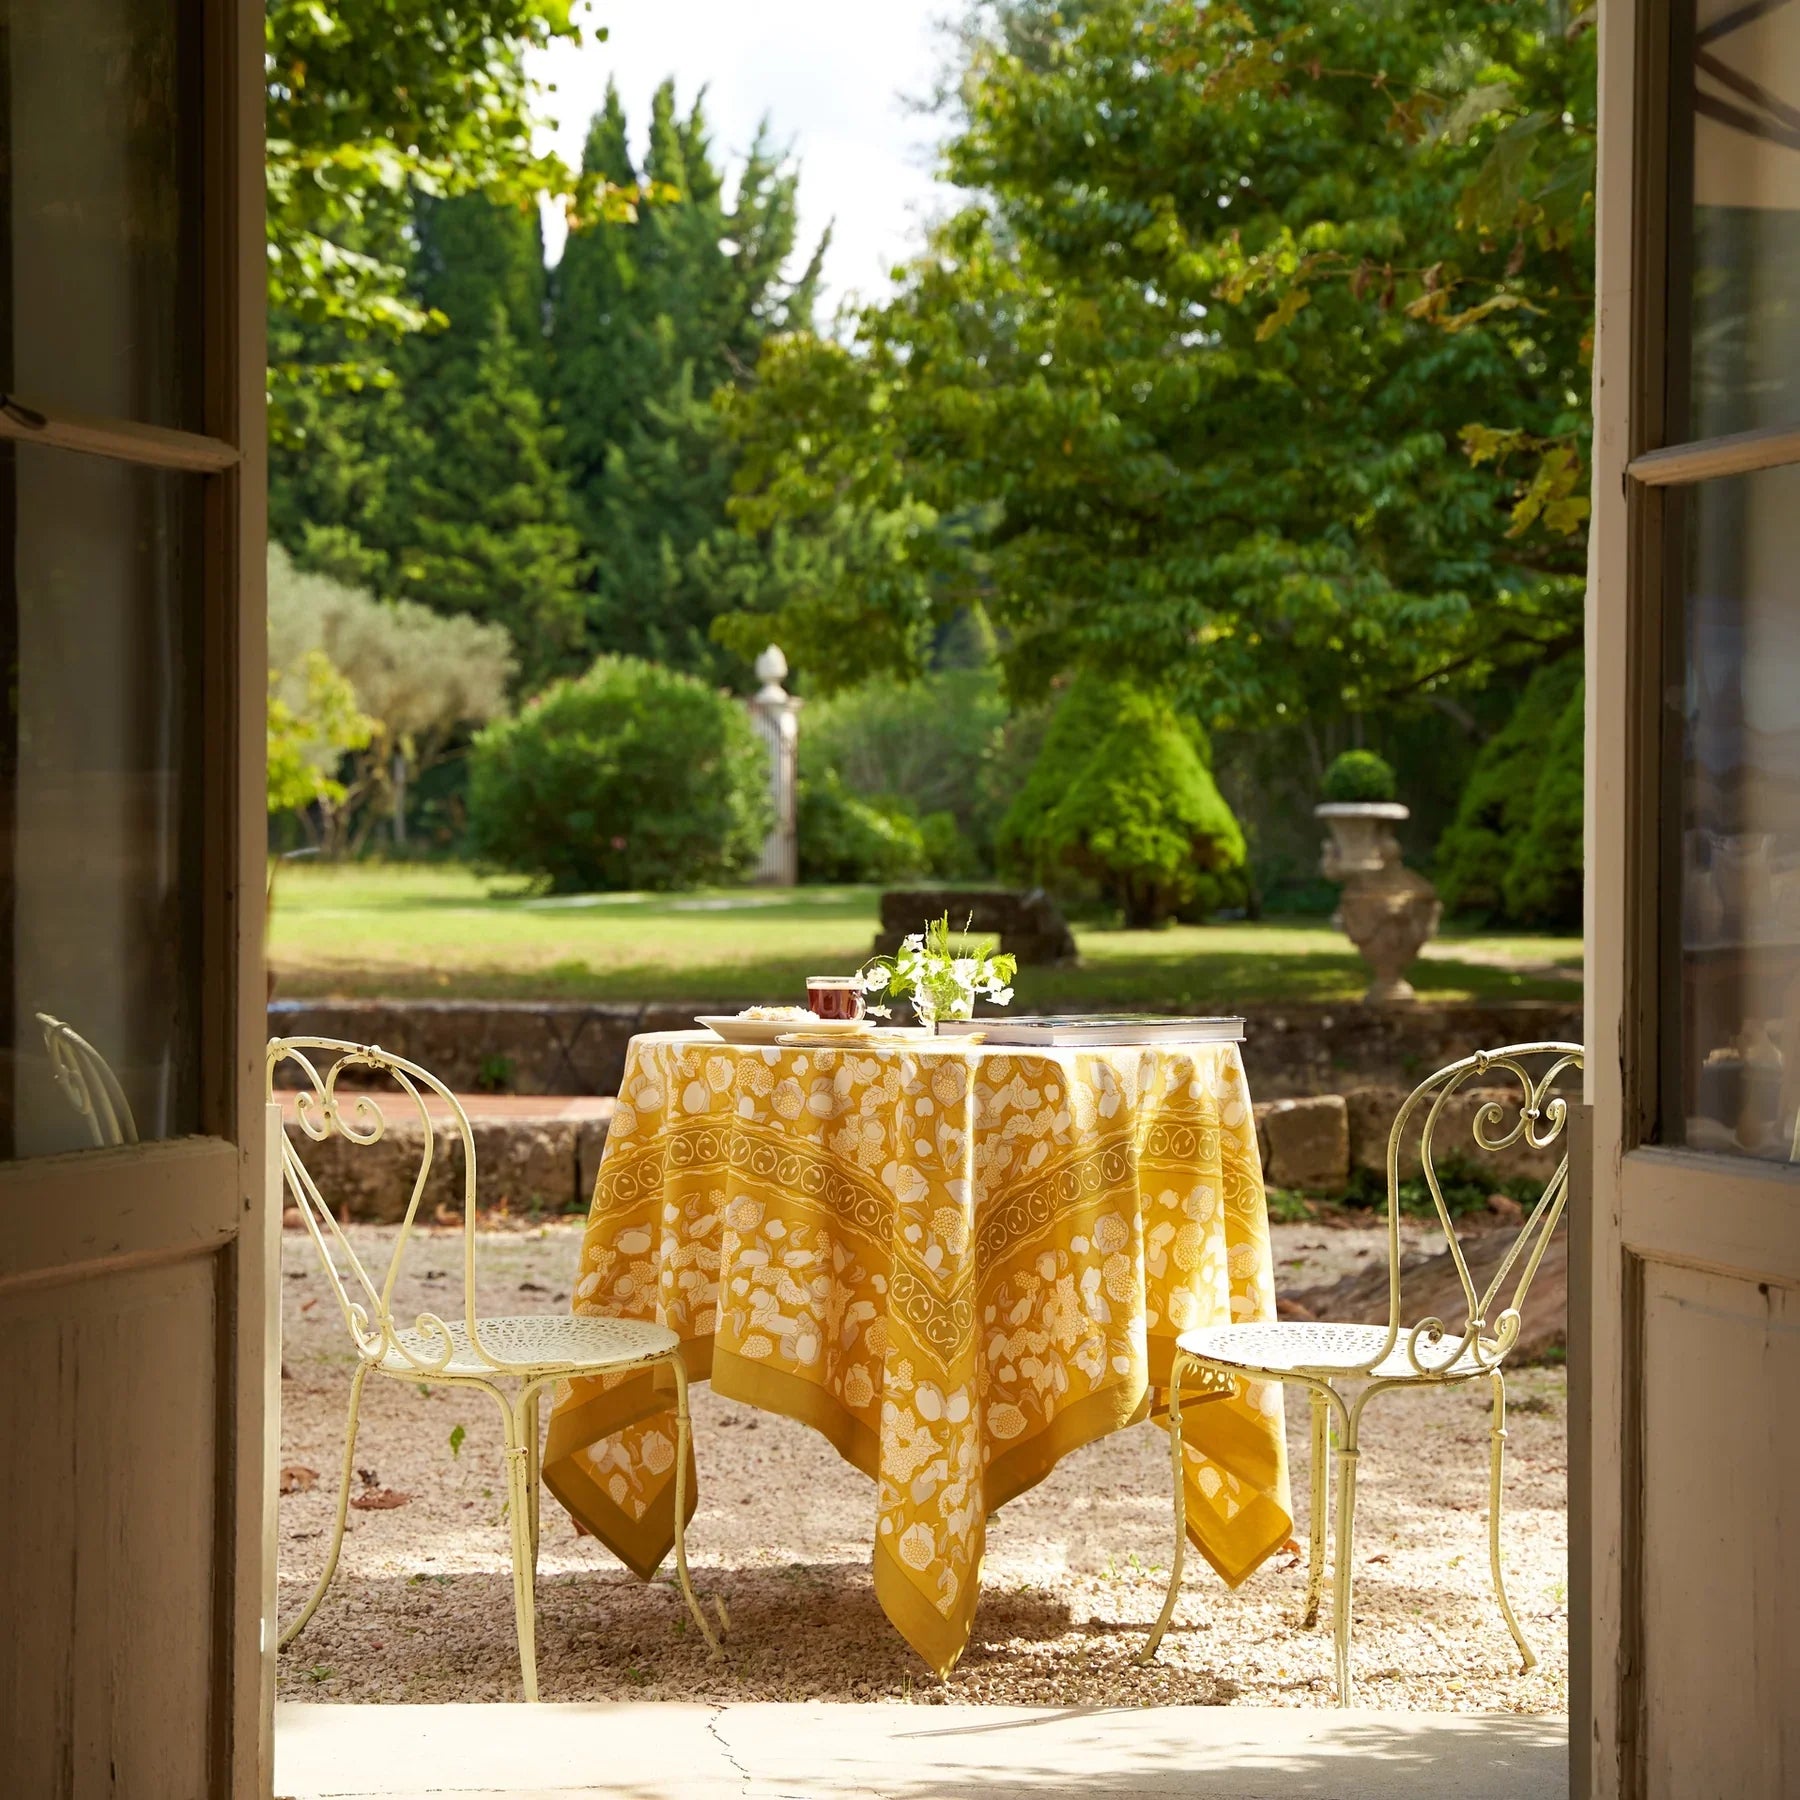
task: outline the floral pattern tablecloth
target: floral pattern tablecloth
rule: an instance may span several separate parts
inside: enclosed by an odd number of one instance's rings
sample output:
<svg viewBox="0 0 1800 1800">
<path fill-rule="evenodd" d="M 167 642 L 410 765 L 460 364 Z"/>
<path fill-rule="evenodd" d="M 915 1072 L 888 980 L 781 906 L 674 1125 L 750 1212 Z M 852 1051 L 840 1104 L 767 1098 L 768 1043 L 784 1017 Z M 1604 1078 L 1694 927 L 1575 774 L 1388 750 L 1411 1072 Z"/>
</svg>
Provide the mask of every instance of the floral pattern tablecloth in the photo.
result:
<svg viewBox="0 0 1800 1800">
<path fill-rule="evenodd" d="M 972 1046 L 952 1040 L 830 1049 L 730 1047 L 703 1033 L 657 1033 L 633 1039 L 596 1186 L 573 1298 L 575 1312 L 661 1320 L 681 1336 L 690 1372 L 724 1394 L 810 1423 L 877 1483 L 874 1565 L 877 1594 L 891 1621 L 938 1673 L 953 1667 L 971 1633 L 988 1514 L 1042 1478 L 1070 1450 L 1143 1417 L 1154 1407 L 1178 1332 L 1199 1325 L 1274 1317 L 1267 1213 L 1250 1101 L 1236 1044 L 1069 1050 Z M 544 1460 L 545 1483 L 578 1521 L 648 1579 L 672 1545 L 675 1430 L 666 1373 L 559 1385 Z M 1234 1586 L 1289 1538 L 1291 1521 L 1279 1386 L 1258 1384 L 1184 1405 L 1188 1524 L 1196 1548 Z"/>
</svg>

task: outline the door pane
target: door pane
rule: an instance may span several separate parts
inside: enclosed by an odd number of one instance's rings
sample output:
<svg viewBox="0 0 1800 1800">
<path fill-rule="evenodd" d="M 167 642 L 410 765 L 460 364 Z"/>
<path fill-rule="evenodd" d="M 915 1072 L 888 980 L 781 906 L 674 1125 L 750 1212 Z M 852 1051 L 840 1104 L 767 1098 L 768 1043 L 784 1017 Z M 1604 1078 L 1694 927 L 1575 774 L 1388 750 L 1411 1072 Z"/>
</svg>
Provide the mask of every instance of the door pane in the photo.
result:
<svg viewBox="0 0 1800 1800">
<path fill-rule="evenodd" d="M 0 388 L 56 409 L 188 429 L 201 428 L 197 51 L 198 0 L 0 0 Z"/>
<path fill-rule="evenodd" d="M 1700 439 L 1774 424 L 1800 425 L 1800 4 L 1748 5 L 1742 0 L 1699 0 L 1693 44 L 1691 351 L 1691 397 L 1685 429 L 1677 408 L 1674 438 Z"/>
<path fill-rule="evenodd" d="M 0 444 L 0 591 L 0 658 L 11 675 L 0 703 L 0 959 L 0 1156 L 19 1158 L 79 1149 L 122 1137 L 163 1138 L 197 1131 L 200 852 L 199 655 L 201 621 L 200 508 L 203 479 L 31 446 Z"/>
<path fill-rule="evenodd" d="M 1685 540 L 1681 569 L 1685 664 L 1677 754 L 1682 814 L 1679 881 L 1678 1018 L 1665 1019 L 1665 1139 L 1704 1148 L 1782 1160 L 1792 1157 L 1800 1102 L 1800 465 L 1673 490 L 1677 534 Z"/>
</svg>

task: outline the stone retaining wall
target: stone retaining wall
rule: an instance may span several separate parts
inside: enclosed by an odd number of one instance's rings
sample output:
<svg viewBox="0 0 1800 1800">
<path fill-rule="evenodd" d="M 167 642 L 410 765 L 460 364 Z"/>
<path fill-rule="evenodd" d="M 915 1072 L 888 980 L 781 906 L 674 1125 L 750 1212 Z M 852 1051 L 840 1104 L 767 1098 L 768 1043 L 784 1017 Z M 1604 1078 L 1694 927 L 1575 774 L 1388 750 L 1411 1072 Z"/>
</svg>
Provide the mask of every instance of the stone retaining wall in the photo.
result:
<svg viewBox="0 0 1800 1800">
<path fill-rule="evenodd" d="M 1254 1103 L 1265 1178 L 1272 1185 L 1323 1197 L 1343 1192 L 1355 1170 L 1385 1176 L 1391 1128 L 1410 1089 L 1399 1085 L 1357 1087 L 1350 1092 Z M 1497 1102 L 1504 1109 L 1501 1136 L 1517 1118 L 1517 1087 L 1463 1088 L 1445 1105 L 1434 1135 L 1434 1167 L 1442 1174 L 1450 1157 L 1489 1173 L 1496 1184 L 1509 1179 L 1547 1180 L 1566 1149 L 1566 1137 L 1543 1150 L 1522 1141 L 1497 1154 L 1479 1148 L 1472 1133 L 1481 1106 Z M 1400 1179 L 1412 1180 L 1422 1172 L 1417 1126 L 1423 1120 L 1417 1116 L 1400 1149 Z"/>
<path fill-rule="evenodd" d="M 574 1003 L 282 1000 L 270 1006 L 271 1034 L 329 1036 L 378 1045 L 428 1067 L 457 1092 L 582 1095 L 614 1095 L 621 1078 L 627 1042 L 637 1032 L 690 1028 L 699 1014 L 736 1011 L 739 1003 Z M 1539 1040 L 1582 1041 L 1582 1013 L 1578 998 L 1570 1003 L 1526 1002 L 1462 1006 L 1418 1005 L 1377 1011 L 1351 1005 L 1300 1004 L 1246 1009 L 1245 1064 L 1252 1092 L 1260 1101 L 1344 1093 L 1371 1085 L 1404 1088 L 1474 1048 Z"/>
<path fill-rule="evenodd" d="M 539 1115 L 515 1110 L 485 1118 L 477 1105 L 470 1108 L 481 1208 L 504 1207 L 514 1215 L 584 1211 L 591 1196 L 613 1108 L 608 1100 L 573 1118 L 551 1110 Z M 326 1203 L 341 1219 L 391 1223 L 403 1217 L 424 1152 L 423 1127 L 410 1103 L 383 1095 L 380 1102 L 388 1126 L 378 1142 L 360 1146 L 337 1136 L 314 1142 L 289 1123 L 289 1135 Z M 459 1132 L 441 1111 L 432 1120 L 434 1142 L 431 1165 L 417 1218 L 424 1223 L 461 1221 L 465 1176 Z"/>
<path fill-rule="evenodd" d="M 612 1112 L 611 1101 L 595 1101 L 575 1117 L 551 1100 L 535 1113 L 528 1102 L 514 1100 L 505 1112 L 484 1116 L 479 1100 L 469 1103 L 479 1178 L 478 1198 L 483 1208 L 503 1205 L 514 1214 L 585 1210 L 592 1191 Z M 1270 1185 L 1326 1197 L 1343 1192 L 1354 1168 L 1384 1173 L 1389 1129 L 1407 1089 L 1365 1086 L 1349 1093 L 1254 1104 L 1265 1176 Z M 320 1144 L 290 1132 L 325 1200 L 344 1219 L 391 1222 L 402 1215 L 422 1157 L 422 1127 L 408 1104 L 384 1104 L 389 1127 L 379 1143 L 361 1147 L 335 1137 Z M 1511 1100 L 1506 1090 L 1468 1090 L 1444 1110 L 1437 1142 L 1438 1161 L 1450 1150 L 1492 1171 L 1495 1183 L 1517 1176 L 1542 1181 L 1553 1171 L 1557 1154 L 1517 1147 L 1495 1158 L 1475 1150 L 1471 1132 L 1475 1111 L 1485 1099 Z M 440 1209 L 460 1220 L 464 1176 L 459 1139 L 446 1118 L 434 1120 L 434 1154 L 419 1217 L 433 1222 Z M 1403 1179 L 1419 1173 L 1415 1144 L 1402 1159 Z"/>
</svg>

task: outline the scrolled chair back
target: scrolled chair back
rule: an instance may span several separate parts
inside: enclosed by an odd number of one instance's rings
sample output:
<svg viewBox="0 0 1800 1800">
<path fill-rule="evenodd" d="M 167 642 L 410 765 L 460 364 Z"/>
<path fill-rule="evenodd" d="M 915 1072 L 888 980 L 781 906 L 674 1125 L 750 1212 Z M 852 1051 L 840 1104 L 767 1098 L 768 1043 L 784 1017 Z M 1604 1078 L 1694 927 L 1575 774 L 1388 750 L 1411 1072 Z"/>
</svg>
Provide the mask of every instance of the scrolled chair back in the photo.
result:
<svg viewBox="0 0 1800 1800">
<path fill-rule="evenodd" d="M 284 1182 L 315 1245 L 350 1334 L 364 1360 L 430 1375 L 443 1371 L 458 1352 L 502 1373 L 508 1367 L 485 1350 L 476 1327 L 476 1163 L 472 1129 L 460 1101 L 441 1080 L 416 1064 L 374 1046 L 321 1037 L 271 1038 L 266 1057 L 267 1096 L 275 1099 L 277 1071 L 287 1064 L 298 1070 L 294 1107 L 301 1133 L 318 1143 L 337 1137 L 356 1147 L 372 1146 L 386 1137 L 389 1123 L 376 1094 L 359 1088 L 340 1092 L 340 1079 L 367 1074 L 385 1078 L 399 1091 L 388 1102 L 406 1107 L 418 1118 L 422 1147 L 398 1234 L 382 1280 L 377 1286 L 285 1130 L 283 1141 Z M 425 1099 L 428 1093 L 443 1099 L 462 1149 L 463 1318 L 467 1349 L 460 1347 L 451 1326 L 436 1313 L 422 1312 L 413 1320 L 413 1341 L 395 1321 L 391 1300 L 437 1153 L 435 1125 Z"/>
<path fill-rule="evenodd" d="M 43 1036 L 54 1079 L 77 1114 L 86 1121 L 95 1147 L 119 1147 L 140 1142 L 131 1108 L 111 1066 L 86 1038 L 65 1022 L 48 1013 L 39 1011 L 35 1016 Z"/>
<path fill-rule="evenodd" d="M 1560 1221 L 1568 1197 L 1567 1097 L 1555 1090 L 1560 1079 L 1583 1068 L 1584 1048 L 1567 1042 L 1535 1042 L 1478 1051 L 1436 1072 L 1416 1087 L 1403 1104 L 1390 1131 L 1387 1162 L 1390 1297 L 1388 1342 L 1377 1362 L 1385 1361 L 1398 1343 L 1416 1377 L 1454 1379 L 1488 1373 L 1499 1366 L 1519 1339 L 1525 1298 Z M 1504 1256 L 1479 1290 L 1442 1187 L 1435 1159 L 1461 1147 L 1438 1141 L 1449 1103 L 1471 1086 L 1509 1090 L 1481 1100 L 1469 1124 L 1474 1148 L 1497 1154 L 1522 1143 L 1539 1152 L 1564 1144 L 1560 1160 L 1523 1217 Z M 1403 1277 L 1399 1228 L 1401 1167 L 1410 1131 L 1417 1130 L 1420 1167 L 1462 1291 L 1461 1319 L 1430 1316 L 1406 1323 L 1402 1301 Z"/>
</svg>

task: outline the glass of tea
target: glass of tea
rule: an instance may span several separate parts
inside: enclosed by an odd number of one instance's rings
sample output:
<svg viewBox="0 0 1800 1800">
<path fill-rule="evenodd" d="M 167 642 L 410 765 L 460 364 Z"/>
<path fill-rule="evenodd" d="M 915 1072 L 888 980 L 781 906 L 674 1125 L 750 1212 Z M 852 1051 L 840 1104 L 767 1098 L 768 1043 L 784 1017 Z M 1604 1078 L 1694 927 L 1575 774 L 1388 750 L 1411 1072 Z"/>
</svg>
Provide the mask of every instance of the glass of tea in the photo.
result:
<svg viewBox="0 0 1800 1800">
<path fill-rule="evenodd" d="M 859 976 L 816 976 L 807 978 L 806 986 L 808 1007 L 819 1019 L 840 1020 L 854 1020 L 863 1017 L 863 989 Z"/>
</svg>

